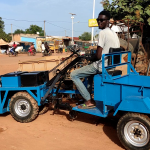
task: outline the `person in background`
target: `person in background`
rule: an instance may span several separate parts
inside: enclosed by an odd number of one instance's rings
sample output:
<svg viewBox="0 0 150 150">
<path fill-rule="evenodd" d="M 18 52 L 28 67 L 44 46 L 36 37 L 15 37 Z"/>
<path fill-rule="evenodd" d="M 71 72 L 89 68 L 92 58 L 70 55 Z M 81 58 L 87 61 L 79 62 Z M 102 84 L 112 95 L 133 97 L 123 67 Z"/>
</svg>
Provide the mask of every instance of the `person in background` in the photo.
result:
<svg viewBox="0 0 150 150">
<path fill-rule="evenodd" d="M 14 54 L 15 52 L 16 47 L 17 49 L 17 44 L 15 44 L 15 41 L 12 46 L 13 48 Z"/>
<path fill-rule="evenodd" d="M 49 51 L 50 53 L 49 47 L 46 41 L 45 43 L 45 49 L 48 55 Z"/>
<path fill-rule="evenodd" d="M 60 43 L 59 48 L 59 52 L 62 53 L 63 49 L 63 43 Z"/>
<path fill-rule="evenodd" d="M 45 45 L 43 41 L 41 45 L 42 52 L 46 51 L 45 50 Z"/>
<path fill-rule="evenodd" d="M 33 42 L 29 48 L 29 51 L 32 55 L 35 49 L 34 46 Z"/>
</svg>

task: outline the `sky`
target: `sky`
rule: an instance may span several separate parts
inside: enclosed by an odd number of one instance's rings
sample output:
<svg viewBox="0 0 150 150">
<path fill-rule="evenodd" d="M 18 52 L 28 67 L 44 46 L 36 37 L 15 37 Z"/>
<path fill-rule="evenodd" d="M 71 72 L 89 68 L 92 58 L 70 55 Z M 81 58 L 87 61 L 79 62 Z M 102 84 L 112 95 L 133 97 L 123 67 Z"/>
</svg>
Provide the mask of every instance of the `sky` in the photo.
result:
<svg viewBox="0 0 150 150">
<path fill-rule="evenodd" d="M 72 13 L 77 15 L 74 16 L 74 22 L 73 26 L 74 30 L 73 34 L 75 38 L 79 36 L 85 32 L 91 32 L 92 30 L 88 25 L 88 20 L 93 18 L 93 0 L 0 0 L 0 16 L 4 22 L 5 24 L 5 32 L 7 33 L 11 33 L 11 23 L 13 32 L 17 29 L 21 29 L 24 30 L 30 27 L 30 25 L 37 25 L 43 28 L 44 31 L 44 20 L 46 21 L 45 23 L 45 27 L 46 35 L 51 36 L 72 36 L 72 25 L 71 14 L 68 13 Z M 99 12 L 103 10 L 102 4 L 99 3 L 103 0 L 95 0 L 95 15 L 94 19 L 98 17 Z M 96 26 L 94 29 L 94 35 L 98 34 L 99 30 Z"/>
</svg>

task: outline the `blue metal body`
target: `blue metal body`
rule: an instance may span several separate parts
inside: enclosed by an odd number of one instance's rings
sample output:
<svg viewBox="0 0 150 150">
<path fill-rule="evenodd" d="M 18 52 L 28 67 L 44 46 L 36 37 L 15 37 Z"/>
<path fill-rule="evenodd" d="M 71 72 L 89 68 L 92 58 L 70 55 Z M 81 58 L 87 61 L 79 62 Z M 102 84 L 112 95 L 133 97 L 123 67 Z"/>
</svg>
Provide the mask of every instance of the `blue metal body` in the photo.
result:
<svg viewBox="0 0 150 150">
<path fill-rule="evenodd" d="M 2 87 L 0 87 L 0 114 L 2 114 L 9 111 L 9 103 L 12 96 L 16 93 L 20 91 L 24 91 L 28 92 L 37 102 L 39 107 L 40 105 L 41 107 L 40 101 L 41 103 L 41 97 L 45 97 L 44 96 L 46 93 L 48 89 L 47 90 L 46 83 L 43 84 L 38 86 L 30 87 L 21 87 L 21 81 L 20 76 L 12 76 L 10 77 L 1 77 Z"/>
<path fill-rule="evenodd" d="M 72 110 L 90 114 L 102 117 L 107 117 L 110 111 L 114 111 L 114 115 L 116 115 L 118 111 L 123 111 L 136 112 L 141 113 L 150 114 L 150 77 L 148 76 L 142 76 L 137 73 L 131 64 L 130 59 L 131 61 L 131 52 L 115 52 L 117 53 L 105 54 L 102 56 L 102 60 L 105 60 L 105 57 L 112 57 L 112 65 L 108 66 L 104 66 L 104 61 L 102 61 L 102 74 L 98 74 L 94 76 L 94 99 L 96 103 L 96 107 L 92 109 L 78 109 L 77 107 L 73 107 Z M 39 107 L 40 105 L 41 107 L 41 98 L 45 96 L 45 95 L 48 90 L 48 88 L 45 83 L 41 85 L 32 87 L 21 87 L 21 81 L 20 76 L 13 76 L 7 77 L 3 76 L 1 77 L 0 90 L 0 114 L 4 113 L 8 111 L 9 111 L 9 103 L 12 96 L 17 92 L 21 91 L 25 91 L 29 93 L 37 102 Z M 127 74 L 125 75 L 121 75 L 113 76 L 109 74 L 107 70 L 121 65 L 127 65 Z M 59 90 L 58 93 L 63 93 L 70 94 L 71 97 L 74 94 L 79 94 L 79 90 Z M 128 54 L 128 61 L 124 63 L 121 62 L 121 59 L 123 54 Z M 115 54 L 116 55 L 120 55 L 120 61 L 119 63 L 115 64 L 113 62 Z M 56 88 L 54 88 L 49 92 L 54 96 L 56 96 Z M 87 80 L 85 79 L 83 84 L 87 85 Z"/>
<path fill-rule="evenodd" d="M 131 61 L 131 52 L 122 52 L 116 53 L 118 52 L 110 54 L 105 54 L 101 57 L 103 61 L 105 57 L 111 56 L 112 58 L 112 65 L 110 66 L 104 66 L 104 60 L 102 63 L 102 74 L 99 74 L 95 75 L 94 80 L 94 99 L 96 103 L 96 107 L 91 109 L 79 109 L 76 107 L 73 108 L 73 110 L 90 114 L 102 117 L 107 117 L 107 116 L 111 110 L 114 111 L 114 115 L 116 115 L 118 111 L 125 111 L 143 113 L 150 114 L 150 77 L 148 76 L 142 76 L 137 73 L 131 64 L 130 59 Z M 127 74 L 122 76 L 120 75 L 116 76 L 112 76 L 108 74 L 107 69 L 113 68 L 117 66 L 121 66 L 122 65 L 127 65 Z M 128 61 L 124 63 L 121 63 L 121 56 L 120 59 L 120 63 L 116 64 L 113 64 L 113 59 L 115 55 L 119 55 L 122 56 L 122 54 L 128 54 Z"/>
</svg>

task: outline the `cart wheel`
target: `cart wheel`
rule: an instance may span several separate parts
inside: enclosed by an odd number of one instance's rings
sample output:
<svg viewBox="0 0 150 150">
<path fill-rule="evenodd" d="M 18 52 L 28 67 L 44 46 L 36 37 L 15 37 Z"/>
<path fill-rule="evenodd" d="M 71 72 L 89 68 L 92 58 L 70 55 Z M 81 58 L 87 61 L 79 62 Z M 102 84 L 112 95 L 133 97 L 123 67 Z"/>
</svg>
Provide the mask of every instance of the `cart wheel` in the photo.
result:
<svg viewBox="0 0 150 150">
<path fill-rule="evenodd" d="M 45 104 L 39 107 L 39 115 L 45 114 L 49 109 L 49 104 Z"/>
<path fill-rule="evenodd" d="M 150 149 L 150 120 L 148 116 L 142 114 L 134 113 L 127 113 L 127 114 L 120 118 L 120 119 L 117 125 L 117 132 L 119 139 L 124 146 L 127 150 L 146 150 Z"/>
<path fill-rule="evenodd" d="M 38 115 L 39 109 L 38 105 L 34 98 L 26 92 L 19 92 L 13 95 L 9 104 L 9 106 L 10 112 L 13 118 L 17 121 L 24 123 L 30 122 L 34 120 Z"/>
</svg>

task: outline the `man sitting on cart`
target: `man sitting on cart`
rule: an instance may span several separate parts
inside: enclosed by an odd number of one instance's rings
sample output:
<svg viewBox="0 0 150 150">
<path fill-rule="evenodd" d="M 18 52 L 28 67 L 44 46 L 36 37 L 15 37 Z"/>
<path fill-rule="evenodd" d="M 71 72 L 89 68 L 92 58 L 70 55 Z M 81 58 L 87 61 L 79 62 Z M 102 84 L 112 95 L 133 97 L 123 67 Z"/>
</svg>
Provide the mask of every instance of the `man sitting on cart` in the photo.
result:
<svg viewBox="0 0 150 150">
<path fill-rule="evenodd" d="M 110 53 L 109 52 L 110 47 L 114 48 L 118 48 L 120 47 L 120 43 L 117 34 L 109 28 L 110 13 L 109 12 L 104 10 L 105 11 L 100 12 L 98 17 L 97 20 L 98 25 L 101 30 L 99 33 L 99 36 L 97 50 L 95 55 L 91 57 L 90 61 L 94 62 L 93 63 L 89 65 L 87 65 L 81 68 L 75 70 L 70 74 L 71 78 L 84 99 L 86 100 L 84 104 L 78 105 L 78 108 L 82 109 L 86 109 L 95 107 L 95 105 L 93 101 L 89 92 L 92 90 L 92 84 L 93 80 L 91 80 L 90 76 L 95 74 L 97 73 L 101 73 L 102 71 L 102 61 L 101 56 L 104 54 Z M 85 77 L 89 77 L 89 81 L 88 85 L 90 90 L 88 91 L 80 79 Z M 108 61 L 106 58 L 105 62 L 105 66 L 107 65 Z"/>
</svg>

